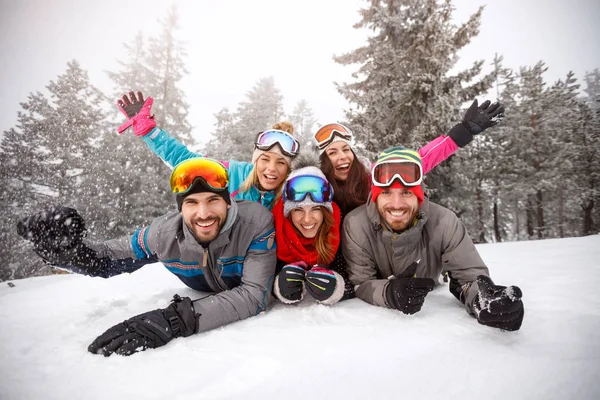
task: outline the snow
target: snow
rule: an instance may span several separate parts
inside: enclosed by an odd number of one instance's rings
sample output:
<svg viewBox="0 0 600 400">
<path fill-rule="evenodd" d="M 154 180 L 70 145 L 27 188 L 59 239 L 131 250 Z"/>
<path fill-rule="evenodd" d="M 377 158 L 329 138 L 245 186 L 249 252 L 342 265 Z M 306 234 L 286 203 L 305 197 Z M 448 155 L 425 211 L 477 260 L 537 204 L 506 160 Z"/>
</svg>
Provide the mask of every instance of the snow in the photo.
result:
<svg viewBox="0 0 600 400">
<path fill-rule="evenodd" d="M 358 399 L 440 399 L 447 398 L 516 399 L 600 399 L 600 263 L 600 235 L 590 237 L 481 245 L 477 246 L 497 284 L 518 285 L 523 291 L 525 319 L 520 332 L 504 332 L 477 324 L 443 285 L 429 294 L 421 312 L 408 316 L 354 299 L 329 307 L 307 301 L 299 306 L 278 305 L 266 313 L 210 332 L 175 340 L 163 347 L 126 357 L 93 355 L 85 351 L 89 343 L 112 325 L 137 314 L 166 306 L 174 293 L 195 298 L 202 296 L 186 287 L 158 263 L 133 273 L 106 279 L 67 274 L 14 281 L 15 286 L 0 284 L 0 399 L 304 399 L 309 398 Z"/>
</svg>

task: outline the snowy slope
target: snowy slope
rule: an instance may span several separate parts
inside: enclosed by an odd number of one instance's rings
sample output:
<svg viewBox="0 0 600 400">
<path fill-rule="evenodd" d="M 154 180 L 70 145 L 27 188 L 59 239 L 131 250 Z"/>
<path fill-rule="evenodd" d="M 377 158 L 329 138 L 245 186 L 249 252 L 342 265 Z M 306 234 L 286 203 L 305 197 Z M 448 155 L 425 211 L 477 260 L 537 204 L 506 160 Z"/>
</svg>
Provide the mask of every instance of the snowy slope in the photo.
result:
<svg viewBox="0 0 600 400">
<path fill-rule="evenodd" d="M 0 285 L 0 399 L 304 399 L 308 398 L 357 399 L 440 399 L 444 398 L 519 399 L 600 399 L 600 235 L 581 238 L 481 245 L 477 246 L 497 283 L 518 285 L 524 290 L 525 320 L 520 332 L 503 332 L 476 324 L 443 285 L 429 295 L 421 312 L 412 316 L 366 304 L 356 298 L 328 308 L 311 302 L 295 307 L 279 305 L 265 314 L 209 332 L 173 341 L 166 346 L 127 357 L 104 357 L 87 353 L 85 348 L 95 337 L 114 324 L 142 312 L 166 306 L 174 293 L 195 298 L 199 295 L 186 287 L 159 264 L 150 265 L 135 273 L 107 279 L 70 275 L 34 278 L 12 282 L 17 286 Z"/>
</svg>

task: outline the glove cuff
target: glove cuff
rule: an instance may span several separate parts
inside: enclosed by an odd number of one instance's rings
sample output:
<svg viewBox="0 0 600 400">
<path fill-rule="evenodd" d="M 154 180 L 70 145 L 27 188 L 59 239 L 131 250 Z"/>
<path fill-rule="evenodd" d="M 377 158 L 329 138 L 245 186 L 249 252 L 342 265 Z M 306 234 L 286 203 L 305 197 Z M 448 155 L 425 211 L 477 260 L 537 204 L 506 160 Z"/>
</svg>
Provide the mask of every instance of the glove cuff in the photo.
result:
<svg viewBox="0 0 600 400">
<path fill-rule="evenodd" d="M 198 316 L 195 311 L 192 301 L 189 297 L 182 298 L 178 295 L 174 295 L 171 305 L 165 309 L 165 318 L 169 323 L 174 338 L 179 336 L 186 337 L 198 332 L 199 326 Z"/>
<path fill-rule="evenodd" d="M 463 123 L 459 123 L 452 127 L 447 135 L 455 142 L 455 144 L 461 148 L 465 146 L 473 140 L 473 135 L 469 129 Z"/>
<path fill-rule="evenodd" d="M 384 297 L 385 302 L 389 308 L 396 309 L 398 309 L 396 305 L 395 306 L 394 293 L 393 286 L 390 281 L 388 281 L 384 289 L 385 296 Z"/>
</svg>

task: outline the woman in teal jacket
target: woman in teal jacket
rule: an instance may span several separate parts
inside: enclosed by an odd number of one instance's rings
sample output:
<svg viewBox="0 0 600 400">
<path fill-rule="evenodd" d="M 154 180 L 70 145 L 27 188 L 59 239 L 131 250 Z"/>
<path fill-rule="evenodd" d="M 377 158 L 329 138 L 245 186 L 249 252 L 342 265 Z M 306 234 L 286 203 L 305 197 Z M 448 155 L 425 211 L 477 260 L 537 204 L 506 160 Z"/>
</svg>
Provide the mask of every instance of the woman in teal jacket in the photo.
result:
<svg viewBox="0 0 600 400">
<path fill-rule="evenodd" d="M 253 157 L 250 163 L 233 160 L 222 163 L 228 168 L 229 178 L 229 188 L 232 198 L 255 201 L 271 210 L 274 205 L 281 196 L 281 190 L 290 171 L 290 163 L 299 151 L 299 142 L 293 138 L 293 125 L 288 122 L 282 122 L 274 125 L 272 129 L 259 133 L 255 139 Z M 131 126 L 134 131 L 135 135 L 142 137 L 147 146 L 172 168 L 180 162 L 190 158 L 204 156 L 191 151 L 183 144 L 163 130 L 157 127 L 150 110 L 154 100 L 150 97 L 145 100 L 141 92 L 130 92 L 129 96 L 125 95 L 118 102 L 121 111 L 128 117 L 128 121 L 119 128 L 119 134 Z"/>
</svg>

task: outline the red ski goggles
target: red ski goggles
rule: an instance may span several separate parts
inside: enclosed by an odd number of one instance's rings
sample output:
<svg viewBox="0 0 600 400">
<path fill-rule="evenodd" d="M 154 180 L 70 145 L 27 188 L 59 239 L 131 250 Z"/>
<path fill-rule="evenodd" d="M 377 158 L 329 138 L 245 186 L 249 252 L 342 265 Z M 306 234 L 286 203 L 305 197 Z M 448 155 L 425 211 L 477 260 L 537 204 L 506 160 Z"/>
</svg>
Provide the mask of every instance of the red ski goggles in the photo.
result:
<svg viewBox="0 0 600 400">
<path fill-rule="evenodd" d="M 322 150 L 330 144 L 332 143 L 336 135 L 348 141 L 352 139 L 352 133 L 349 129 L 344 126 L 340 124 L 335 123 L 325 125 L 318 129 L 313 138 L 319 150 Z"/>
<path fill-rule="evenodd" d="M 288 180 L 284 186 L 283 195 L 285 201 L 290 200 L 290 201 L 299 202 L 303 201 L 307 196 L 311 197 L 313 201 L 318 203 L 329 202 L 333 201 L 333 189 L 331 185 L 327 180 L 317 176 L 307 175 L 299 175 Z"/>
<path fill-rule="evenodd" d="M 298 153 L 300 146 L 299 142 L 288 133 L 280 130 L 268 130 L 263 132 L 258 133 L 255 142 L 255 147 L 260 150 L 267 151 L 277 145 L 279 146 L 283 154 L 294 158 Z"/>
<path fill-rule="evenodd" d="M 212 189 L 216 191 L 227 189 L 228 185 L 228 172 L 224 165 L 217 161 L 209 158 L 198 157 L 188 159 L 176 165 L 172 172 L 170 179 L 170 184 L 172 192 L 178 194 L 186 193 L 191 187 L 196 178 L 200 178 Z"/>
<path fill-rule="evenodd" d="M 411 160 L 397 159 L 395 160 L 387 160 L 377 163 L 372 169 L 372 182 L 374 186 L 381 187 L 385 187 L 389 186 L 393 183 L 394 179 L 398 179 L 405 187 L 411 187 L 420 185 L 423 178 L 423 173 L 421 164 Z"/>
</svg>

